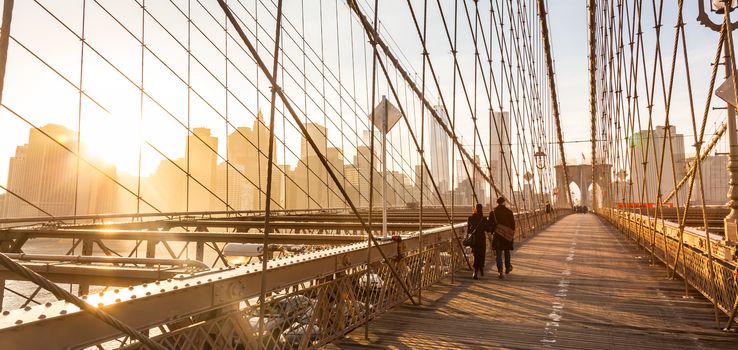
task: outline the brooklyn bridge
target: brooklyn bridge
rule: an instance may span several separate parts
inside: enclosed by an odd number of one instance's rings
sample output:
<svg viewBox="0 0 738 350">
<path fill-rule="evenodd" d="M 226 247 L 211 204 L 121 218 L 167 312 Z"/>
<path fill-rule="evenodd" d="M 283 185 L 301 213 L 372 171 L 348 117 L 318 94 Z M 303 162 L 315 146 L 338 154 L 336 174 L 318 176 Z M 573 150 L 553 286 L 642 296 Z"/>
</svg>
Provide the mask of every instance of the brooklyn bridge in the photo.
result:
<svg viewBox="0 0 738 350">
<path fill-rule="evenodd" d="M 519 0 L 344 0 L 3 0 L 0 28 L 0 349 L 318 349 L 735 349 L 738 340 L 738 135 L 736 131 L 737 82 L 733 31 L 738 25 L 736 0 L 589 0 L 575 1 Z"/>
</svg>

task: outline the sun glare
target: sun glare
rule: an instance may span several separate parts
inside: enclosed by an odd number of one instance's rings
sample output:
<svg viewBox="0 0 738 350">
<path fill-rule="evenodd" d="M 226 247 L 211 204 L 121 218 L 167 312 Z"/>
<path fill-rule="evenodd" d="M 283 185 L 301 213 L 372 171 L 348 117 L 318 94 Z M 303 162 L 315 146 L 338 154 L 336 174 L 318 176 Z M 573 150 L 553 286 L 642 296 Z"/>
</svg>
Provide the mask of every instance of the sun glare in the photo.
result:
<svg viewBox="0 0 738 350">
<path fill-rule="evenodd" d="M 84 126 L 88 129 L 83 131 L 83 143 L 90 156 L 109 164 L 115 165 L 117 171 L 132 175 L 137 175 L 139 171 L 139 148 L 143 142 L 139 120 L 134 120 L 112 116 L 106 118 L 96 118 L 92 121 L 86 122 Z M 145 176 L 154 171 L 157 165 L 155 161 L 147 161 L 146 157 L 141 158 L 141 174 Z"/>
</svg>

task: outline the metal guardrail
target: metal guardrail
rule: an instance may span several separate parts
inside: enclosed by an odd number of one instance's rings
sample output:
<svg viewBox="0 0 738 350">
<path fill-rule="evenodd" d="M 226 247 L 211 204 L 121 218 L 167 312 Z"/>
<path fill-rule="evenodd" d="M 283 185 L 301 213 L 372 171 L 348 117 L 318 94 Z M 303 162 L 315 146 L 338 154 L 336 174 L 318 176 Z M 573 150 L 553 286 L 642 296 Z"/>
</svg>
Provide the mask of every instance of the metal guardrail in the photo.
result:
<svg viewBox="0 0 738 350">
<path fill-rule="evenodd" d="M 394 266 L 413 293 L 439 281 L 465 265 L 460 245 L 454 235 L 463 235 L 465 223 L 425 230 L 421 238 L 417 233 L 403 236 L 401 241 L 387 241 L 367 249 L 367 243 L 363 242 L 269 261 L 267 280 L 268 293 L 263 332 L 259 332 L 258 300 L 261 277 L 261 264 L 222 268 L 204 272 L 180 275 L 167 280 L 109 291 L 84 297 L 86 302 L 99 307 L 131 327 L 148 333 L 152 340 L 168 348 L 185 349 L 246 349 L 264 346 L 277 349 L 298 348 L 314 348 L 333 341 L 407 299 L 398 280 L 390 274 L 390 265 Z M 18 310 L 4 311 L 0 318 L 0 348 L 43 348 L 51 344 L 58 348 L 80 348 L 102 346 L 106 348 L 137 348 L 141 345 L 127 339 L 116 330 L 70 304 L 55 302 Z M 521 240 L 535 221 L 539 227 L 554 220 L 556 216 L 539 212 L 519 215 L 518 220 L 522 223 L 515 234 Z M 382 260 L 378 250 L 383 251 L 389 260 Z"/>
<path fill-rule="evenodd" d="M 705 232 L 688 227 L 684 229 L 684 247 L 675 268 L 674 264 L 679 246 L 679 228 L 678 224 L 633 213 L 611 209 L 601 209 L 599 214 L 621 229 L 625 234 L 654 255 L 658 259 L 672 268 L 693 287 L 713 303 L 723 312 L 727 314 L 731 311 L 738 294 L 738 288 L 735 283 L 736 273 L 736 262 L 732 261 L 733 249 L 722 241 L 722 236 L 709 235 L 713 253 L 712 265 L 715 272 L 714 281 L 711 277 L 709 258 L 707 254 L 707 242 L 708 236 Z"/>
</svg>

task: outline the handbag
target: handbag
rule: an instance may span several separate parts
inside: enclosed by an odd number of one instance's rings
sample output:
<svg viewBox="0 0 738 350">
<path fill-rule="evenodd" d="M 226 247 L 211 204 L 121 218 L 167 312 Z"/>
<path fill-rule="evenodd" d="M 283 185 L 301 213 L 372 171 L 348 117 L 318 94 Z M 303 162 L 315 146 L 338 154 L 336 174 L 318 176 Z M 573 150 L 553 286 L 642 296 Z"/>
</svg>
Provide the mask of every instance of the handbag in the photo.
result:
<svg viewBox="0 0 738 350">
<path fill-rule="evenodd" d="M 497 221 L 496 215 L 494 215 L 494 211 L 493 210 L 493 214 L 495 218 L 496 225 L 494 234 L 498 235 L 508 241 L 512 242 L 514 239 L 515 234 L 515 230 L 505 225 L 501 224 Z"/>
<path fill-rule="evenodd" d="M 476 242 L 474 233 L 475 233 L 479 225 L 478 223 L 473 229 L 469 230 L 468 230 L 467 234 L 462 243 L 464 247 L 465 246 L 470 247 L 474 246 Z"/>
<path fill-rule="evenodd" d="M 515 230 L 507 226 L 501 224 L 497 224 L 495 231 L 495 233 L 500 235 L 500 236 L 508 241 L 513 241 L 515 232 Z"/>
<path fill-rule="evenodd" d="M 474 235 L 473 233 L 469 233 L 465 238 L 462 243 L 463 243 L 463 246 L 470 247 L 474 246 L 475 244 L 475 240 Z"/>
</svg>

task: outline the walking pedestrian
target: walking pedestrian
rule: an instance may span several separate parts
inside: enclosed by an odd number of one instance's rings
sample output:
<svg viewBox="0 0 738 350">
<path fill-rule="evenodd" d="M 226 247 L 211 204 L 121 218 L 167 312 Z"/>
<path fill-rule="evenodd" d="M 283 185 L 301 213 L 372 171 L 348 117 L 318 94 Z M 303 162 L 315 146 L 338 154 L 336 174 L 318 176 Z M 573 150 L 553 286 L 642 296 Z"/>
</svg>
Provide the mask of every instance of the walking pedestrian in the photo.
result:
<svg viewBox="0 0 738 350">
<path fill-rule="evenodd" d="M 489 213 L 489 221 L 490 229 L 494 236 L 492 242 L 493 247 L 496 253 L 496 262 L 499 275 L 499 279 L 504 279 L 506 274 L 509 274 L 513 269 L 511 262 L 511 256 L 510 252 L 513 248 L 515 228 L 515 219 L 512 211 L 504 205 L 506 201 L 504 197 L 497 198 L 497 206 Z M 503 254 L 504 256 L 504 267 L 505 269 L 503 274 Z"/>
<path fill-rule="evenodd" d="M 481 204 L 477 204 L 472 215 L 468 217 L 467 226 L 467 235 L 471 235 L 473 242 L 471 246 L 472 248 L 474 259 L 473 267 L 474 267 L 473 279 L 478 279 L 478 276 L 484 276 L 484 272 L 486 248 L 486 239 L 485 234 L 489 228 L 489 224 L 483 213 L 483 208 Z"/>
</svg>

